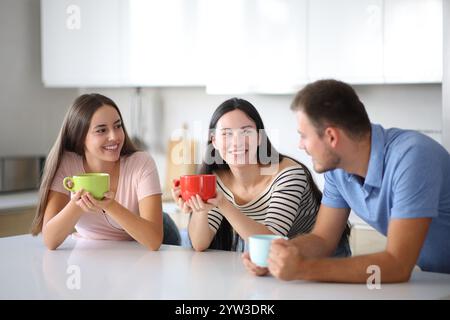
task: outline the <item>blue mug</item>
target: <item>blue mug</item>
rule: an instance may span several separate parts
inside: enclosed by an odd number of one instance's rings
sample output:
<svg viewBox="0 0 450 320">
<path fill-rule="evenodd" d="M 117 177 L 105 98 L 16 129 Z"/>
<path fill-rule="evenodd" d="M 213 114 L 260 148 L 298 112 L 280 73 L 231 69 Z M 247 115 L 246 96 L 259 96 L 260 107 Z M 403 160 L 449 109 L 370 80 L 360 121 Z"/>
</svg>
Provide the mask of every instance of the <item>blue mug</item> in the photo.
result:
<svg viewBox="0 0 450 320">
<path fill-rule="evenodd" d="M 270 248 L 272 241 L 276 239 L 287 239 L 287 237 L 282 236 L 278 235 L 268 234 L 260 234 L 256 235 L 249 236 L 249 252 L 251 261 L 258 266 L 263 267 L 267 267 L 268 265 L 267 261 Z"/>
</svg>

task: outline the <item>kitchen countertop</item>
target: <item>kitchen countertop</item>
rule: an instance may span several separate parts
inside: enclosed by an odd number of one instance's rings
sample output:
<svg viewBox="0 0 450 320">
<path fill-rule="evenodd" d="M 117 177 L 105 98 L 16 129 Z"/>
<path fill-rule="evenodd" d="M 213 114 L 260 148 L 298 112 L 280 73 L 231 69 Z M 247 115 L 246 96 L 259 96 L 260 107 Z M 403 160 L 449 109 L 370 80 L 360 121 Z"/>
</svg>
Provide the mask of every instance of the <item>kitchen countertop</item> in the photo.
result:
<svg viewBox="0 0 450 320">
<path fill-rule="evenodd" d="M 38 200 L 38 190 L 30 191 L 8 193 L 0 194 L 0 211 L 12 210 L 20 208 L 33 207 L 37 206 Z M 172 201 L 163 202 L 163 210 L 168 213 L 172 213 L 179 212 L 177 205 Z"/>
<path fill-rule="evenodd" d="M 0 239 L 0 252 L 3 260 L 0 266 L 0 299 L 200 299 L 204 300 L 215 299 L 288 299 L 450 299 L 450 275 L 415 271 L 409 283 L 393 284 L 382 284 L 380 289 L 369 290 L 365 284 L 349 284 L 317 283 L 301 281 L 286 282 L 270 277 L 256 277 L 249 274 L 242 264 L 239 253 L 220 251 L 196 252 L 186 248 L 163 245 L 159 252 L 150 252 L 134 241 L 101 241 L 78 239 L 72 236 L 68 237 L 61 247 L 54 251 L 47 250 L 40 237 L 32 237 L 28 235 Z"/>
<path fill-rule="evenodd" d="M 375 229 L 362 219 L 352 210 L 350 213 L 348 220 L 354 229 L 355 228 L 363 230 L 371 230 L 376 231 Z"/>
<path fill-rule="evenodd" d="M 33 191 L 28 191 L 24 192 L 10 193 L 0 194 L 0 212 L 7 212 L 22 208 L 34 207 L 37 206 L 38 198 L 38 191 L 37 190 Z"/>
<path fill-rule="evenodd" d="M 31 191 L 19 192 L 0 194 L 0 214 L 10 214 L 20 209 L 36 207 L 38 203 L 38 191 Z M 180 213 L 177 206 L 174 202 L 170 201 L 168 202 L 163 202 L 163 211 L 164 211 L 170 214 L 172 218 L 177 219 L 178 213 Z M 178 218 L 183 225 L 185 222 L 184 215 L 180 214 L 181 218 Z"/>
<path fill-rule="evenodd" d="M 33 207 L 37 206 L 38 198 L 38 191 L 28 191 L 30 192 L 25 192 L 4 194 L 0 194 L 0 215 L 5 214 L 14 213 L 15 210 L 23 208 Z M 185 227 L 187 224 L 188 216 L 181 213 L 176 204 L 172 201 L 163 201 L 163 210 L 171 215 L 171 216 L 180 227 Z M 351 211 L 349 218 L 350 222 L 354 227 L 364 229 L 371 230 L 375 230 Z"/>
</svg>

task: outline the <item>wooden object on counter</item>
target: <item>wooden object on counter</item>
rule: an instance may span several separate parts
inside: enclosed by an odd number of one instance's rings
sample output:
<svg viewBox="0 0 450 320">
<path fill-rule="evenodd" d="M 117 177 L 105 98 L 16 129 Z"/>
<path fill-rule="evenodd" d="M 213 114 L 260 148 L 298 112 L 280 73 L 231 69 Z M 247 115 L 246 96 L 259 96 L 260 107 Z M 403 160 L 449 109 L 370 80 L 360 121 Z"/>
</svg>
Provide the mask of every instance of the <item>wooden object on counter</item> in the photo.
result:
<svg viewBox="0 0 450 320">
<path fill-rule="evenodd" d="M 180 176 L 190 174 L 195 174 L 197 170 L 197 166 L 195 163 L 195 157 L 197 150 L 197 143 L 195 140 L 187 139 L 184 137 L 177 140 L 171 140 L 168 144 L 166 166 L 166 175 L 163 190 L 163 201 L 172 201 L 171 190 L 174 179 L 179 179 Z"/>
<path fill-rule="evenodd" d="M 20 235 L 26 234 L 30 233 L 31 224 L 34 218 L 36 209 L 35 207 L 15 209 L 8 210 L 8 213 L 4 212 L 0 213 L 0 237 L 4 237 Z"/>
</svg>

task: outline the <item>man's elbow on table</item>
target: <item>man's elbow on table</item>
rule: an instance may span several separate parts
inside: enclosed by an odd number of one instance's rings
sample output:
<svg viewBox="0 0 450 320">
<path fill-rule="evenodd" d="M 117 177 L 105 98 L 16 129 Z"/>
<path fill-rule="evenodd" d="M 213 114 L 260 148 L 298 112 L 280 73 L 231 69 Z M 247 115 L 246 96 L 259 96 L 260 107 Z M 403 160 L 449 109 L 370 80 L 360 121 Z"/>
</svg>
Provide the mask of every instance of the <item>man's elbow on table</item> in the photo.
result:
<svg viewBox="0 0 450 320">
<path fill-rule="evenodd" d="M 411 264 L 403 260 L 399 257 L 397 257 L 387 251 L 383 252 L 388 256 L 388 262 L 384 273 L 382 268 L 381 271 L 381 279 L 383 283 L 397 283 L 408 282 L 410 279 L 415 266 L 415 264 Z"/>
</svg>

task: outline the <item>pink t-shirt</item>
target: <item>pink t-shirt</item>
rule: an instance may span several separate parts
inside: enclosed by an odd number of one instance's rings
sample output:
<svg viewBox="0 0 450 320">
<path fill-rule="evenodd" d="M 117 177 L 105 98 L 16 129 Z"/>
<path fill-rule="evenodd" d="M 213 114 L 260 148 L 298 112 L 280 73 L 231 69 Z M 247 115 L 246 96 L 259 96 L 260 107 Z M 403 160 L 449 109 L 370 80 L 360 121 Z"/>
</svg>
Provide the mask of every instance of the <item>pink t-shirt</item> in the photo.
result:
<svg viewBox="0 0 450 320">
<path fill-rule="evenodd" d="M 139 201 L 144 198 L 151 195 L 161 194 L 161 189 L 156 165 L 152 157 L 147 152 L 137 152 L 120 158 L 120 171 L 117 189 L 115 196 L 115 200 L 134 214 L 139 215 Z M 131 236 L 118 224 L 109 215 L 95 212 L 85 212 L 80 218 L 75 227 L 79 235 L 86 238 L 95 239 L 118 240 L 132 240 Z M 54 178 L 50 189 L 71 196 L 71 193 L 64 188 L 62 183 L 65 177 L 85 173 L 82 157 L 72 152 L 64 152 L 62 160 Z"/>
</svg>

